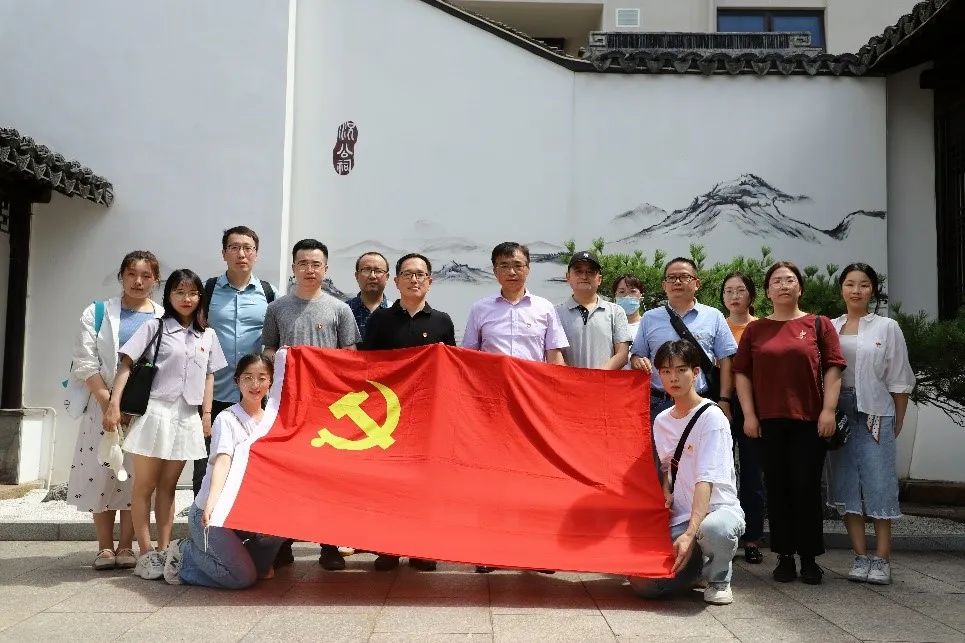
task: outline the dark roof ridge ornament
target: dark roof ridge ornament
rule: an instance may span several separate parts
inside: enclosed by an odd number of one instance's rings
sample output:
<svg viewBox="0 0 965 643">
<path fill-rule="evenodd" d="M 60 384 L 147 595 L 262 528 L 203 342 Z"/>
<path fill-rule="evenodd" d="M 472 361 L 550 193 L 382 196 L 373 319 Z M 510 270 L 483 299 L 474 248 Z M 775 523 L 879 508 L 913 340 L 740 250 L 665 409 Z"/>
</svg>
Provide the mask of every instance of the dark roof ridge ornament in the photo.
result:
<svg viewBox="0 0 965 643">
<path fill-rule="evenodd" d="M 15 180 L 19 179 L 34 182 L 70 197 L 78 196 L 82 198 L 101 205 L 110 206 L 114 199 L 113 185 L 106 179 L 97 175 L 90 169 L 73 160 L 68 160 L 62 155 L 54 152 L 44 145 L 38 144 L 31 138 L 20 134 L 16 129 L 0 127 L 0 177 L 8 175 Z"/>
</svg>

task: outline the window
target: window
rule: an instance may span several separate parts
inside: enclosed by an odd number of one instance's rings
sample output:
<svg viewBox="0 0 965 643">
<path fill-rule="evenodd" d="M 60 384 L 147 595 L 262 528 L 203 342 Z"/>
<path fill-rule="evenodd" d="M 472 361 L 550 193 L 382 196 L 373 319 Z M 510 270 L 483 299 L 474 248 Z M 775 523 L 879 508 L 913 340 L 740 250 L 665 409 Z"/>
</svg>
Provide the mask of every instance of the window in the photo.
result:
<svg viewBox="0 0 965 643">
<path fill-rule="evenodd" d="M 640 9 L 632 8 L 617 8 L 615 12 L 616 22 L 616 26 L 619 28 L 640 28 Z"/>
<path fill-rule="evenodd" d="M 807 32 L 811 34 L 811 47 L 826 48 L 824 33 L 824 12 L 820 10 L 790 10 L 786 11 L 750 10 L 719 10 L 717 17 L 717 32 Z"/>
</svg>

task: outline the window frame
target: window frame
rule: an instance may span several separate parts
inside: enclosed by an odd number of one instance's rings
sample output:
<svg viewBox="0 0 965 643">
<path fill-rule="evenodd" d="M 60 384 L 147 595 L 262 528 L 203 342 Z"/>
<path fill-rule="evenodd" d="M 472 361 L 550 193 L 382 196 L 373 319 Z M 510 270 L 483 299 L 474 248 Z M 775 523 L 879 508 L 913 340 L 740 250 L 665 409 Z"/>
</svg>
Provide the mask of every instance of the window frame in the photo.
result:
<svg viewBox="0 0 965 643">
<path fill-rule="evenodd" d="M 716 25 L 718 33 L 731 33 L 720 29 L 720 17 L 725 16 L 744 16 L 763 17 L 765 32 L 774 34 L 773 21 L 774 16 L 783 17 L 802 17 L 819 19 L 820 33 L 822 44 L 819 48 L 827 52 L 826 10 L 821 8 L 807 9 L 779 9 L 733 8 L 717 8 Z"/>
</svg>

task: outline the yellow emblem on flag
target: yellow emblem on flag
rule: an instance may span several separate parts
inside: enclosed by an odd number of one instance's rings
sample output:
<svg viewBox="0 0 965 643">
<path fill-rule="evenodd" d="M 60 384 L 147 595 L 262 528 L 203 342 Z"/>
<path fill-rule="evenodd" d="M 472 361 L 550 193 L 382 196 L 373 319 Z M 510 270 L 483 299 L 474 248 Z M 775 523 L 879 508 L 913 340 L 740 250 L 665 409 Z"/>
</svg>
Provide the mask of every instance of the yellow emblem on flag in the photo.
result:
<svg viewBox="0 0 965 643">
<path fill-rule="evenodd" d="M 385 397 L 387 413 L 385 423 L 381 426 L 360 407 L 368 399 L 369 394 L 363 391 L 347 393 L 328 407 L 335 419 L 347 417 L 365 433 L 367 437 L 356 440 L 351 440 L 335 435 L 325 428 L 318 431 L 318 437 L 311 439 L 311 446 L 320 448 L 328 444 L 337 449 L 344 450 L 364 450 L 377 446 L 387 450 L 396 441 L 390 436 L 397 427 L 401 414 L 401 406 L 397 395 L 388 387 L 376 381 L 367 381 Z"/>
</svg>

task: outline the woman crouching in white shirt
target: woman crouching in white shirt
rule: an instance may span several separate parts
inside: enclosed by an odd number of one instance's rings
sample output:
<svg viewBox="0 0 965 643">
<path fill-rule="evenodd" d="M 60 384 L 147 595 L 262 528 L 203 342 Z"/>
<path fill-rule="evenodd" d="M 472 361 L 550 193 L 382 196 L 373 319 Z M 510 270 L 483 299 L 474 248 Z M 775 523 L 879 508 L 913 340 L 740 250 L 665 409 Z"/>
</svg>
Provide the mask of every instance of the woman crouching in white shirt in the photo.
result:
<svg viewBox="0 0 965 643">
<path fill-rule="evenodd" d="M 842 270 L 839 282 L 848 313 L 832 321 L 840 336 L 841 348 L 849 367 L 844 370 L 838 408 L 849 416 L 850 438 L 840 450 L 831 453 L 832 482 L 829 503 L 842 514 L 855 554 L 849 580 L 885 585 L 890 583 L 891 520 L 901 517 L 898 499 L 898 483 L 896 471 L 896 439 L 901 429 L 909 395 L 915 384 L 915 376 L 910 366 L 904 337 L 897 323 L 892 319 L 869 312 L 870 301 L 880 299 L 879 277 L 872 267 L 863 263 L 853 263 Z M 873 519 L 876 536 L 876 550 L 873 556 L 867 555 L 865 535 L 865 516 Z"/>
<path fill-rule="evenodd" d="M 223 489 L 236 447 L 247 440 L 263 417 L 262 402 L 272 384 L 272 361 L 268 356 L 251 354 L 240 359 L 233 377 L 241 393 L 241 401 L 223 411 L 217 416 L 212 429 L 211 452 L 203 482 L 189 514 L 190 537 L 182 540 L 173 540 L 167 550 L 164 578 L 170 584 L 185 584 L 227 589 L 241 589 L 251 586 L 259 578 L 273 577 L 273 561 L 284 539 L 236 531 L 228 528 L 208 526 L 212 511 Z"/>
</svg>

